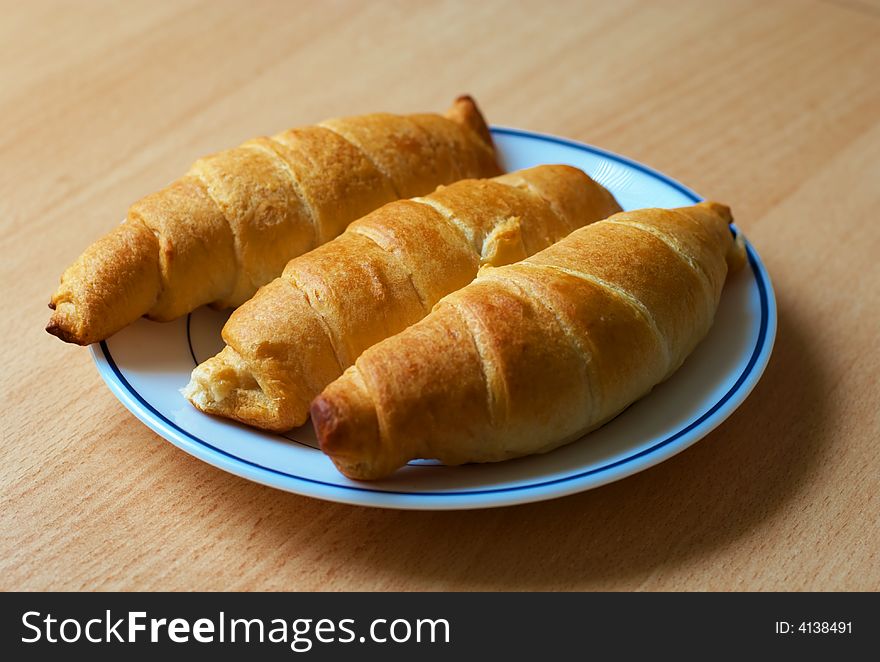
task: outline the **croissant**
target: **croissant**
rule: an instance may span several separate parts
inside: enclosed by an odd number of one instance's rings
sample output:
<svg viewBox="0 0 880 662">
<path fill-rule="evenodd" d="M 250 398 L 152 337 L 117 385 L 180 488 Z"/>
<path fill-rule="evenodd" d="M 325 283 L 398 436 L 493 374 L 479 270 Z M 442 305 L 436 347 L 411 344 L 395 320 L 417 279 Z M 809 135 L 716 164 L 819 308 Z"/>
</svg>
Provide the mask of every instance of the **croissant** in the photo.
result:
<svg viewBox="0 0 880 662">
<path fill-rule="evenodd" d="M 184 394 L 198 409 L 270 430 L 284 431 L 307 421 L 310 401 L 371 345 L 398 332 L 428 314 L 437 300 L 472 281 L 481 264 L 500 265 L 516 261 L 542 250 L 583 224 L 604 218 L 620 209 L 612 195 L 582 172 L 566 165 L 536 167 L 487 180 L 466 180 L 444 187 L 425 197 L 391 203 L 351 224 L 339 238 L 289 262 L 281 276 L 260 290 L 255 297 L 234 312 L 222 331 L 227 347 L 195 369 Z"/>
<path fill-rule="evenodd" d="M 474 282 L 444 298 L 427 317 L 401 333 L 373 346 L 314 400 L 310 413 L 322 448 L 345 475 L 357 479 L 382 479 L 413 458 L 436 458 L 449 465 L 495 461 L 549 451 L 603 424 L 675 371 L 710 328 L 728 270 L 743 264 L 744 250 L 729 231 L 730 209 L 715 202 L 673 210 L 649 209 L 622 213 L 575 231 L 565 239 L 516 265 L 483 269 Z"/>
<path fill-rule="evenodd" d="M 488 128 L 471 97 L 459 97 L 445 115 L 421 114 L 402 116 L 379 114 L 328 120 L 317 126 L 289 130 L 269 138 L 263 137 L 198 160 L 184 177 L 133 204 L 124 223 L 89 247 L 63 275 L 49 306 L 54 310 L 46 330 L 65 341 L 83 345 L 102 340 L 143 315 L 166 322 L 209 302 L 218 307 L 236 307 L 251 297 L 260 286 L 278 277 L 288 260 L 338 236 L 350 222 L 392 200 L 429 193 L 439 185 L 465 178 L 500 174 Z"/>
</svg>

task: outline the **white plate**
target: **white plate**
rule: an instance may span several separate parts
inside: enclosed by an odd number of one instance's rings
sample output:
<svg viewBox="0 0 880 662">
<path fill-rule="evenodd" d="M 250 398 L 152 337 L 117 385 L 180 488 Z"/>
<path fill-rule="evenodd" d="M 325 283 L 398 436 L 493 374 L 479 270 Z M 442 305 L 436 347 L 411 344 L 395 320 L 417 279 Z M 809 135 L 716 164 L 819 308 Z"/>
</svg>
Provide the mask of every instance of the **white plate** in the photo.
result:
<svg viewBox="0 0 880 662">
<path fill-rule="evenodd" d="M 457 509 L 501 506 L 553 498 L 589 489 L 641 471 L 687 448 L 717 426 L 741 404 L 762 374 L 770 355 L 776 331 L 775 299 L 769 278 L 755 250 L 748 245 L 749 266 L 732 277 L 725 288 L 712 331 L 673 377 L 598 431 L 553 453 L 494 464 L 447 467 L 431 461 L 415 461 L 384 482 L 360 483 L 344 478 L 318 449 L 310 423 L 284 437 L 265 433 L 196 411 L 179 393 L 194 366 L 221 349 L 220 330 L 228 315 L 205 308 L 167 325 L 141 320 L 91 349 L 100 374 L 125 406 L 154 431 L 188 453 L 229 472 L 279 489 L 328 500 L 370 506 L 417 509 Z M 599 149 L 563 139 L 513 129 L 497 128 L 492 130 L 505 166 L 509 171 L 541 164 L 568 163 L 584 170 L 614 193 L 624 209 L 685 206 L 701 200 L 700 196 L 666 176 L 640 164 Z"/>
</svg>

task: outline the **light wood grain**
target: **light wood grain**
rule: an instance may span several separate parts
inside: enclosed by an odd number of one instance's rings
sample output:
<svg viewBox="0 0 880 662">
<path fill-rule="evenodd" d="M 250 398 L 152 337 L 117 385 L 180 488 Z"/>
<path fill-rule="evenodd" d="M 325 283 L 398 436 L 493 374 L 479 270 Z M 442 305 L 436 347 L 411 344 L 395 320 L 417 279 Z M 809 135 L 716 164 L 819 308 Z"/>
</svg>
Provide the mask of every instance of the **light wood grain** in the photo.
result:
<svg viewBox="0 0 880 662">
<path fill-rule="evenodd" d="M 251 2 L 5 3 L 0 8 L 0 209 L 3 291 L 0 480 L 0 589 L 880 589 L 880 350 L 880 221 L 880 9 L 865 1 L 463 2 Z M 619 483 L 556 501 L 491 511 L 435 513 L 381 511 L 323 503 L 249 483 L 193 459 L 156 436 L 127 412 L 102 383 L 87 352 L 45 335 L 46 301 L 64 267 L 92 240 L 121 219 L 129 203 L 179 175 L 195 157 L 257 135 L 347 112 L 436 110 L 465 90 L 476 95 L 492 122 L 583 139 L 648 163 L 734 208 L 738 222 L 764 257 L 778 294 L 780 331 L 767 373 L 745 404 L 715 432 L 685 453 Z"/>
</svg>

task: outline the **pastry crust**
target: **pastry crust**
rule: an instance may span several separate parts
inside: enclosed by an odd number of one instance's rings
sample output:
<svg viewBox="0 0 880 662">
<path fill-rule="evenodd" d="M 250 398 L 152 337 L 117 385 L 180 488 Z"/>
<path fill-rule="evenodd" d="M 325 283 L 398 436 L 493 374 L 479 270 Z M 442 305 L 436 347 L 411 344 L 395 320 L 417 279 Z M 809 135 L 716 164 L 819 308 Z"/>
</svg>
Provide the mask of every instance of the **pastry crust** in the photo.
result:
<svg viewBox="0 0 880 662">
<path fill-rule="evenodd" d="M 518 261 L 547 247 L 581 225 L 602 219 L 620 209 L 612 195 L 582 172 L 567 165 L 538 167 L 489 180 L 465 180 L 439 189 L 426 197 L 390 203 L 351 224 L 339 238 L 289 262 L 280 278 L 267 285 L 231 316 L 222 333 L 227 346 L 219 355 L 197 367 L 184 393 L 198 409 L 270 430 L 283 431 L 305 423 L 311 400 L 369 347 L 397 333 L 430 313 L 433 306 L 444 296 L 470 283 L 483 265 L 497 266 Z"/>
<path fill-rule="evenodd" d="M 262 286 L 278 276 L 289 260 L 337 237 L 349 223 L 392 200 L 429 193 L 438 186 L 468 177 L 489 177 L 500 173 L 488 128 L 473 99 L 461 96 L 444 115 L 402 115 L 378 114 L 328 120 L 320 125 L 290 130 L 199 159 L 184 177 L 133 204 L 124 223 L 87 249 L 63 275 L 49 306 L 54 310 L 46 330 L 66 341 L 83 345 L 102 340 L 143 315 L 162 322 L 173 319 L 209 303 L 221 308 L 240 306 Z"/>
<path fill-rule="evenodd" d="M 729 233 L 730 209 L 713 202 L 675 210 L 651 209 L 620 213 L 578 230 L 561 241 L 515 265 L 484 269 L 473 283 L 443 298 L 430 315 L 397 335 L 373 346 L 315 399 L 310 410 L 321 447 L 345 475 L 357 479 L 382 479 L 413 458 L 436 458 L 447 464 L 497 461 L 550 450 L 575 439 L 613 417 L 673 373 L 710 329 L 728 271 L 744 263 L 743 246 Z"/>
</svg>

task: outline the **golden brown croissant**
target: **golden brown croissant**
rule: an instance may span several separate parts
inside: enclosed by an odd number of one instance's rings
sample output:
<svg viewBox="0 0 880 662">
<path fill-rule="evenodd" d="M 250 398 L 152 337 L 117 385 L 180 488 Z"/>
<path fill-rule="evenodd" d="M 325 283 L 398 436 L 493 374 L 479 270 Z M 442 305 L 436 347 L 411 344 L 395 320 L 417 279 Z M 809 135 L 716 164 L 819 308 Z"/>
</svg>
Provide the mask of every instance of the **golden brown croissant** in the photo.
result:
<svg viewBox="0 0 880 662">
<path fill-rule="evenodd" d="M 481 264 L 500 265 L 514 262 L 540 251 L 581 226 L 620 210 L 612 195 L 579 170 L 566 165 L 542 166 L 486 180 L 466 180 L 444 187 L 425 197 L 391 203 L 350 225 L 339 238 L 290 262 L 280 276 L 234 313 L 222 331 L 227 348 L 195 369 L 185 394 L 198 409 L 280 432 L 305 423 L 311 400 L 371 345 L 400 331 L 428 314 L 437 300 L 472 281 Z"/>
<path fill-rule="evenodd" d="M 500 174 L 488 128 L 472 99 L 461 96 L 444 116 L 432 114 L 399 115 L 379 114 L 328 120 L 316 126 L 288 130 L 270 138 L 257 138 L 242 145 L 198 160 L 186 175 L 159 192 L 141 199 L 130 208 L 126 221 L 87 249 L 65 273 L 49 305 L 54 311 L 46 330 L 66 341 L 85 345 L 105 338 L 143 315 L 162 321 L 171 320 L 209 302 L 220 308 L 240 305 L 281 272 L 288 260 L 336 237 L 352 221 L 390 201 L 428 193 L 439 185 L 465 178 Z"/>
<path fill-rule="evenodd" d="M 743 247 L 730 235 L 730 209 L 714 202 L 673 210 L 651 209 L 620 213 L 576 231 L 558 243 L 516 265 L 483 269 L 473 283 L 445 297 L 427 317 L 399 334 L 372 347 L 314 400 L 310 411 L 322 448 L 345 475 L 358 479 L 382 479 L 413 458 L 436 458 L 448 464 L 495 461 L 550 450 L 575 439 L 611 418 L 672 374 L 709 330 L 729 268 L 743 262 Z"/>
</svg>

